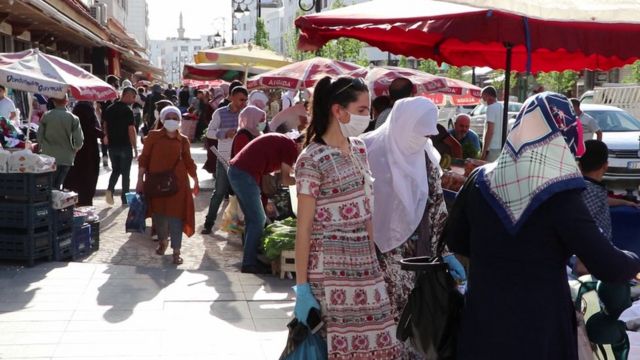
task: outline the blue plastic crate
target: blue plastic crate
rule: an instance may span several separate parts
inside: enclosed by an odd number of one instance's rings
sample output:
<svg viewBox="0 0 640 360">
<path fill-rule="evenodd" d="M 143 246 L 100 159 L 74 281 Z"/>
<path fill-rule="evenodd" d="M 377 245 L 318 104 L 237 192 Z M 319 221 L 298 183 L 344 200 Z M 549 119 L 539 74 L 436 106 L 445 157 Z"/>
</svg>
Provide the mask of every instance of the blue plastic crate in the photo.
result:
<svg viewBox="0 0 640 360">
<path fill-rule="evenodd" d="M 53 171 L 46 173 L 0 173 L 0 196 L 7 199 L 34 202 L 46 201 L 50 200 L 53 181 Z"/>
<path fill-rule="evenodd" d="M 0 202 L 0 227 L 4 228 L 25 229 L 30 230 L 51 225 L 51 210 L 50 202 L 28 203 L 22 203 Z"/>
<path fill-rule="evenodd" d="M 52 222 L 53 230 L 54 234 L 58 234 L 62 232 L 69 232 L 72 230 L 74 223 L 74 205 L 61 209 L 51 209 L 52 217 L 53 218 Z"/>
<path fill-rule="evenodd" d="M 2 229 L 0 232 L 0 258 L 10 260 L 26 260 L 29 266 L 33 266 L 36 259 L 45 258 L 51 259 L 52 251 L 50 237 L 50 227 L 44 227 L 31 231 L 23 231 L 12 229 Z"/>
<path fill-rule="evenodd" d="M 88 224 L 81 225 L 83 226 L 73 228 L 72 238 L 74 258 L 84 255 L 88 255 L 91 251 L 91 226 Z"/>
<path fill-rule="evenodd" d="M 72 233 L 73 232 L 69 231 L 65 233 L 60 233 L 53 236 L 52 246 L 53 254 L 53 261 L 59 261 L 73 259 L 74 252 L 73 249 L 73 238 Z"/>
</svg>

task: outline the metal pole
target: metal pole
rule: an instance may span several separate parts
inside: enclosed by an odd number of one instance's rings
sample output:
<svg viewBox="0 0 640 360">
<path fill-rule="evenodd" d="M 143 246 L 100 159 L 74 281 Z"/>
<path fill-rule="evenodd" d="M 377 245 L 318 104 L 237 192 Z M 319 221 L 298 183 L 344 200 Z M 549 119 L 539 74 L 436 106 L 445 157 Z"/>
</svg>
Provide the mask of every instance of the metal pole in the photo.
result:
<svg viewBox="0 0 640 360">
<path fill-rule="evenodd" d="M 511 83 L 510 82 L 511 63 L 512 51 L 512 45 L 505 42 L 506 54 L 505 79 L 505 84 L 503 106 L 503 112 L 502 135 L 502 146 L 506 143 L 508 120 L 509 95 Z"/>
<path fill-rule="evenodd" d="M 257 17 L 260 18 L 261 16 L 261 0 L 257 0 Z"/>
<path fill-rule="evenodd" d="M 477 85 L 476 82 L 476 71 L 475 73 L 476 68 L 474 67 L 472 67 L 472 83 L 473 85 Z"/>
</svg>

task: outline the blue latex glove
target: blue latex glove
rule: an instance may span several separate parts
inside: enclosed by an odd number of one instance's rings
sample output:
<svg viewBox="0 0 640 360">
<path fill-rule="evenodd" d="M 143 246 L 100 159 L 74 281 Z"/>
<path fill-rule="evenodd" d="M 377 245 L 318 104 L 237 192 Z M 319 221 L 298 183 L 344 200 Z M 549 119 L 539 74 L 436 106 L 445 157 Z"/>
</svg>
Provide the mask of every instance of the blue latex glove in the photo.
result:
<svg viewBox="0 0 640 360">
<path fill-rule="evenodd" d="M 307 325 L 307 320 L 309 313 L 309 311 L 313 308 L 320 310 L 320 306 L 318 302 L 314 297 L 311 291 L 309 283 L 303 283 L 305 284 L 300 284 L 293 287 L 296 294 L 296 301 L 294 310 L 294 314 L 297 319 L 304 324 Z"/>
<path fill-rule="evenodd" d="M 458 281 L 462 281 L 466 280 L 466 273 L 463 266 L 457 259 L 454 255 L 451 254 L 443 257 L 443 261 L 447 264 L 450 272 L 454 279 Z"/>
</svg>

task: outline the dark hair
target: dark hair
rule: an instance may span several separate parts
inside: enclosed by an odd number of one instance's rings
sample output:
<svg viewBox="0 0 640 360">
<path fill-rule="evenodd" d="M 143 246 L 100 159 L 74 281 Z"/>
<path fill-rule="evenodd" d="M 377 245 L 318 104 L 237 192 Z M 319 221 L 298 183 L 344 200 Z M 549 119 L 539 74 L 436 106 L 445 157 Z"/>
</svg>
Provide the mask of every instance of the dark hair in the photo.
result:
<svg viewBox="0 0 640 360">
<path fill-rule="evenodd" d="M 234 80 L 230 83 L 229 88 L 229 94 L 232 94 L 232 92 L 236 87 L 243 86 L 243 83 L 240 81 L 238 80 Z"/>
<path fill-rule="evenodd" d="M 570 98 L 572 99 L 569 99 L 572 104 L 574 108 L 579 107 L 581 103 L 579 99 L 575 98 Z"/>
<path fill-rule="evenodd" d="M 248 91 L 244 86 L 240 85 L 235 87 L 231 90 L 230 91 L 231 96 L 233 96 L 237 94 L 237 93 L 241 93 L 245 95 L 246 96 L 248 96 Z"/>
<path fill-rule="evenodd" d="M 6 92 L 6 87 L 5 86 L 0 84 L 0 90 L 5 90 Z"/>
<path fill-rule="evenodd" d="M 173 106 L 173 104 L 171 101 L 167 100 L 159 100 L 161 101 L 157 101 L 154 105 L 155 105 L 155 109 L 159 112 L 163 111 L 161 110 L 168 106 Z"/>
<path fill-rule="evenodd" d="M 579 162 L 582 172 L 589 172 L 597 170 L 601 168 L 608 160 L 608 149 L 607 145 L 603 142 L 598 140 L 586 140 L 585 143 L 585 153 L 580 157 Z"/>
<path fill-rule="evenodd" d="M 413 90 L 413 84 L 408 78 L 400 77 L 393 80 L 389 86 L 389 95 L 392 102 L 402 99 L 407 98 L 412 96 Z"/>
<path fill-rule="evenodd" d="M 106 82 L 110 85 L 116 88 L 118 88 L 120 79 L 117 76 L 113 75 L 108 75 L 106 78 Z"/>
<path fill-rule="evenodd" d="M 482 89 L 481 94 L 486 94 L 493 97 L 497 98 L 497 90 L 492 86 L 487 86 Z"/>
<path fill-rule="evenodd" d="M 354 78 L 346 76 L 340 77 L 333 81 L 328 75 L 316 83 L 313 95 L 311 120 L 306 132 L 306 136 L 305 147 L 312 142 L 323 143 L 322 137 L 329 127 L 331 111 L 331 107 L 336 104 L 346 107 L 351 103 L 356 101 L 360 93 L 364 92 L 368 92 L 368 88 L 362 79 Z"/>
<path fill-rule="evenodd" d="M 387 96 L 377 96 L 372 102 L 372 107 L 378 114 L 391 107 L 391 101 L 389 97 Z"/>
<path fill-rule="evenodd" d="M 132 93 L 134 95 L 138 95 L 138 93 L 136 89 L 132 87 L 128 86 L 122 90 L 122 95 L 125 95 L 127 93 Z"/>
</svg>

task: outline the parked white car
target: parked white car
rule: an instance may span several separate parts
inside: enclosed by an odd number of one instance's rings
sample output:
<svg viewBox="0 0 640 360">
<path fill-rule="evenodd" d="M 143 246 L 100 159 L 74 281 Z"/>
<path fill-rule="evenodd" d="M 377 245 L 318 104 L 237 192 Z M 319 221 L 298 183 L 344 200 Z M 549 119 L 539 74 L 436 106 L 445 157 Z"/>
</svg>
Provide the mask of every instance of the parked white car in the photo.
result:
<svg viewBox="0 0 640 360">
<path fill-rule="evenodd" d="M 624 188 L 632 188 L 636 189 L 640 184 L 640 121 L 625 111 L 619 108 L 611 106 L 595 104 L 582 104 L 580 109 L 595 118 L 603 133 L 603 140 L 607 145 L 609 149 L 609 167 L 604 179 L 608 181 L 625 182 Z"/>
<path fill-rule="evenodd" d="M 475 107 L 473 111 L 469 114 L 471 118 L 471 124 L 470 128 L 480 135 L 484 134 L 484 129 L 486 118 L 486 112 L 487 106 L 483 104 L 480 104 Z M 522 103 L 516 102 L 509 102 L 508 118 L 512 119 L 516 117 L 523 105 Z M 504 104 L 501 100 L 499 103 Z"/>
</svg>

